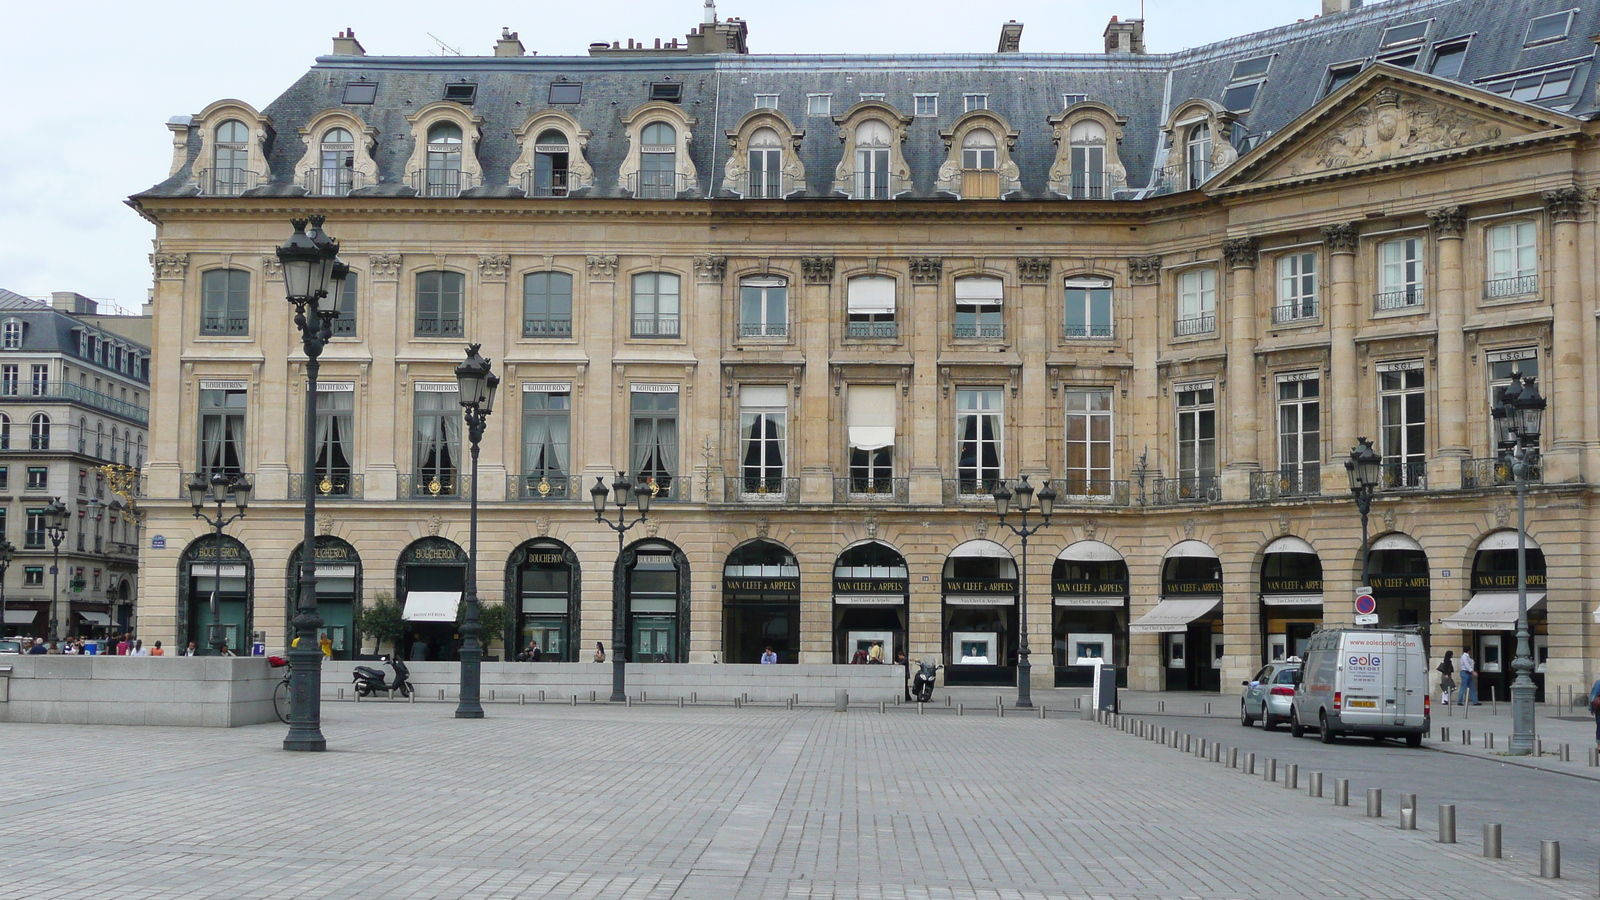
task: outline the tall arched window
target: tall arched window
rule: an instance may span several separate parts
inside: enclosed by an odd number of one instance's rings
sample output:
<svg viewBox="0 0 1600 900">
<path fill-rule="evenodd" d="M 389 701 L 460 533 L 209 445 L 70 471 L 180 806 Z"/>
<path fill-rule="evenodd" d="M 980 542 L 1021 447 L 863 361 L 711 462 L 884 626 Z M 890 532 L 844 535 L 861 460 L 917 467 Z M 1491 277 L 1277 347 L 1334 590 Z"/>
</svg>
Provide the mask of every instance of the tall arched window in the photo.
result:
<svg viewBox="0 0 1600 900">
<path fill-rule="evenodd" d="M 30 450 L 50 450 L 50 430 L 51 420 L 46 414 L 38 413 L 31 418 Z"/>
<path fill-rule="evenodd" d="M 676 161 L 676 132 L 672 126 L 664 122 L 652 122 L 641 131 L 640 186 L 637 196 L 646 198 L 671 199 L 677 196 Z"/>
<path fill-rule="evenodd" d="M 248 188 L 248 152 L 249 130 L 242 121 L 230 119 L 221 123 L 215 131 L 211 193 L 224 195 L 238 195 Z"/>
<path fill-rule="evenodd" d="M 856 132 L 856 146 L 855 199 L 890 199 L 890 165 L 892 133 L 888 125 L 881 120 L 869 119 L 858 125 Z"/>
<path fill-rule="evenodd" d="M 996 139 L 992 132 L 982 128 L 969 131 L 962 141 L 963 170 L 993 170 L 996 166 Z"/>
<path fill-rule="evenodd" d="M 342 127 L 334 127 L 325 132 L 321 140 L 318 180 L 318 193 L 325 196 L 345 196 L 351 191 L 354 162 L 354 142 L 350 131 Z"/>
<path fill-rule="evenodd" d="M 10 438 L 11 424 L 8 416 L 4 414 L 0 414 L 0 450 L 10 450 Z"/>
<path fill-rule="evenodd" d="M 1071 198 L 1076 199 L 1105 199 L 1107 195 L 1105 187 L 1105 162 L 1106 134 L 1104 126 L 1099 122 L 1092 120 L 1084 120 L 1073 125 L 1069 134 L 1071 177 Z"/>
<path fill-rule="evenodd" d="M 427 168 L 424 195 L 432 197 L 453 197 L 459 194 L 463 186 L 461 175 L 463 140 L 462 130 L 457 124 L 445 122 L 434 125 L 429 129 L 427 137 Z"/>
<path fill-rule="evenodd" d="M 96 434 L 95 457 L 104 457 L 104 422 L 97 422 Z"/>
<path fill-rule="evenodd" d="M 564 197 L 568 194 L 569 144 L 565 134 L 554 128 L 540 133 L 535 142 L 535 154 L 532 190 L 526 192 L 533 196 L 544 197 Z"/>
<path fill-rule="evenodd" d="M 80 417 L 78 428 L 78 452 L 83 454 L 86 450 L 88 430 L 86 417 Z"/>
<path fill-rule="evenodd" d="M 764 127 L 757 130 L 751 135 L 748 147 L 748 180 L 746 197 L 760 199 L 774 199 L 782 197 L 782 140 L 775 129 Z"/>
<path fill-rule="evenodd" d="M 1186 160 L 1187 188 L 1192 189 L 1198 188 L 1208 180 L 1211 151 L 1211 135 L 1209 125 L 1203 122 L 1193 126 L 1189 131 L 1186 143 Z"/>
</svg>

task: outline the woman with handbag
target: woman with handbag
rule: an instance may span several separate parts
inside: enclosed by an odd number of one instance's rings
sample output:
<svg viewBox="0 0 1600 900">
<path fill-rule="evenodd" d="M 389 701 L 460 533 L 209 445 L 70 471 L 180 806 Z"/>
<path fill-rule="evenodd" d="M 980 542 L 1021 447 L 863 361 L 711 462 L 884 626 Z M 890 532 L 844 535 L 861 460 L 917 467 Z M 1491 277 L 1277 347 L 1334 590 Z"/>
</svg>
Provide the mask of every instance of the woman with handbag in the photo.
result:
<svg viewBox="0 0 1600 900">
<path fill-rule="evenodd" d="M 1600 749 L 1600 679 L 1597 679 L 1591 689 L 1589 696 L 1589 706 L 1591 713 L 1596 717 L 1596 746 Z"/>
<path fill-rule="evenodd" d="M 1455 667 L 1452 660 L 1454 655 L 1453 650 L 1447 650 L 1437 670 L 1441 674 L 1440 687 L 1442 705 L 1450 705 L 1450 695 L 1456 686 L 1454 678 Z"/>
</svg>

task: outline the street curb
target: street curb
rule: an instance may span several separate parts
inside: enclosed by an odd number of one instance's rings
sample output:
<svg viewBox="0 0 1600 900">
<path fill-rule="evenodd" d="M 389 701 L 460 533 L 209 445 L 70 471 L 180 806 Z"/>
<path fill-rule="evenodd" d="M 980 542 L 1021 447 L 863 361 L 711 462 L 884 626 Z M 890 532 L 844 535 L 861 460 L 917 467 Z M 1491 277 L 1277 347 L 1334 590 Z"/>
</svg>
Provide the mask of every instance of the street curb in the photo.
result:
<svg viewBox="0 0 1600 900">
<path fill-rule="evenodd" d="M 1486 755 L 1482 753 L 1459 749 L 1451 745 L 1435 740 L 1433 744 L 1424 743 L 1424 749 L 1483 761 L 1503 763 L 1553 774 L 1563 775 L 1600 783 L 1600 774 L 1592 774 L 1588 771 L 1582 770 L 1575 771 L 1567 768 L 1555 768 L 1539 763 L 1530 762 L 1521 757 L 1508 756 L 1504 757 Z M 1600 773 L 1600 769 L 1596 769 L 1595 773 Z"/>
</svg>

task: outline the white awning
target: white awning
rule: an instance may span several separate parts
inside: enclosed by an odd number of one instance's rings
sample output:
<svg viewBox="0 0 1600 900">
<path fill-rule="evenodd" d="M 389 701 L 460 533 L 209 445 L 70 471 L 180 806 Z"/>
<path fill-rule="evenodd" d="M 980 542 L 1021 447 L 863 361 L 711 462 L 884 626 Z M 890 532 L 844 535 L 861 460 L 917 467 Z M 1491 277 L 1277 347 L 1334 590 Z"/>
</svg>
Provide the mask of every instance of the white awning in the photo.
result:
<svg viewBox="0 0 1600 900">
<path fill-rule="evenodd" d="M 1121 608 L 1126 602 L 1126 596 L 1119 594 L 1096 595 L 1092 594 L 1080 595 L 1055 595 L 1054 600 L 1054 605 L 1060 607 L 1105 608 Z"/>
<path fill-rule="evenodd" d="M 960 545 L 949 553 L 949 558 L 987 558 L 1012 559 L 1011 554 L 1002 546 L 995 542 L 987 540 L 971 540 Z"/>
<path fill-rule="evenodd" d="M 220 566 L 221 573 L 220 577 L 225 579 L 229 578 L 244 579 L 248 573 L 245 565 L 225 565 Z M 199 578 L 211 578 L 215 576 L 218 567 L 210 564 L 192 564 L 190 571 L 191 576 Z"/>
<path fill-rule="evenodd" d="M 1300 538 L 1292 536 L 1283 536 L 1272 542 L 1264 551 L 1264 555 L 1276 553 L 1287 553 L 1316 555 L 1315 549 L 1307 542 Z"/>
<path fill-rule="evenodd" d="M 1443 619 L 1440 623 L 1443 627 L 1460 630 L 1506 631 L 1515 627 L 1518 611 L 1518 594 L 1514 592 L 1481 592 L 1474 595 L 1460 611 Z M 1545 598 L 1546 593 L 1529 591 L 1527 595 L 1527 606 L 1530 611 L 1540 605 Z"/>
<path fill-rule="evenodd" d="M 33 623 L 37 615 L 37 610 L 29 609 L 6 609 L 4 612 L 4 624 L 9 625 L 29 625 Z"/>
<path fill-rule="evenodd" d="M 894 279 L 885 277 L 860 277 L 849 280 L 847 307 L 849 313 L 889 313 L 895 310 L 895 293 L 896 283 Z"/>
<path fill-rule="evenodd" d="M 761 385 L 742 385 L 740 389 L 740 408 L 786 408 L 787 402 L 786 391 L 783 386 Z"/>
<path fill-rule="evenodd" d="M 895 429 L 891 427 L 858 427 L 849 427 L 848 432 L 849 445 L 852 449 L 869 450 L 874 450 L 893 446 L 895 441 Z"/>
<path fill-rule="evenodd" d="M 1261 604 L 1268 606 L 1322 606 L 1324 601 L 1322 593 L 1308 594 L 1261 594 Z"/>
<path fill-rule="evenodd" d="M 962 278 L 955 281 L 955 294 L 957 303 L 967 305 L 1000 306 L 1003 300 L 1003 282 L 997 278 Z"/>
<path fill-rule="evenodd" d="M 1016 602 L 1015 596 L 1007 594 L 1003 595 L 946 595 L 943 600 L 947 605 L 958 606 L 981 606 L 985 607 L 1002 606 L 1013 606 Z"/>
<path fill-rule="evenodd" d="M 903 594 L 886 593 L 882 594 L 850 595 L 837 594 L 833 597 L 835 604 L 857 606 L 886 606 L 901 605 L 906 601 Z"/>
<path fill-rule="evenodd" d="M 110 617 L 109 613 L 89 611 L 85 612 L 78 612 L 77 615 L 91 624 L 102 626 L 110 625 Z"/>
<path fill-rule="evenodd" d="M 1397 550 L 1408 550 L 1424 552 L 1420 544 L 1408 535 L 1396 533 L 1392 533 L 1379 538 L 1371 543 L 1370 552 Z"/>
<path fill-rule="evenodd" d="M 1094 540 L 1080 540 L 1063 549 L 1057 558 L 1061 560 L 1083 562 L 1107 562 L 1122 561 L 1123 557 L 1116 549 L 1105 543 Z"/>
<path fill-rule="evenodd" d="M 1178 558 L 1182 557 L 1215 559 L 1219 558 L 1216 552 L 1205 543 L 1197 540 L 1185 540 L 1173 546 L 1165 555 L 1164 559 Z"/>
<path fill-rule="evenodd" d="M 849 388 L 847 417 L 848 441 L 852 449 L 873 450 L 893 446 L 895 441 L 896 404 L 895 387 L 887 385 L 853 385 Z"/>
<path fill-rule="evenodd" d="M 1517 530 L 1507 530 L 1493 533 L 1486 538 L 1478 547 L 1478 551 L 1495 550 L 1517 550 Z M 1542 550 L 1539 544 L 1530 534 L 1525 541 L 1526 550 Z"/>
<path fill-rule="evenodd" d="M 433 592 L 413 591 L 407 593 L 402 618 L 407 621 L 426 622 L 452 622 L 456 620 L 458 604 L 461 596 L 461 592 Z"/>
<path fill-rule="evenodd" d="M 1159 633 L 1184 631 L 1190 622 L 1208 614 L 1218 607 L 1223 599 L 1219 597 L 1202 598 L 1163 599 L 1151 610 L 1129 625 L 1130 633 Z"/>
<path fill-rule="evenodd" d="M 1594 611 L 1592 615 L 1594 620 L 1596 624 L 1600 624 L 1600 607 L 1597 607 Z"/>
</svg>

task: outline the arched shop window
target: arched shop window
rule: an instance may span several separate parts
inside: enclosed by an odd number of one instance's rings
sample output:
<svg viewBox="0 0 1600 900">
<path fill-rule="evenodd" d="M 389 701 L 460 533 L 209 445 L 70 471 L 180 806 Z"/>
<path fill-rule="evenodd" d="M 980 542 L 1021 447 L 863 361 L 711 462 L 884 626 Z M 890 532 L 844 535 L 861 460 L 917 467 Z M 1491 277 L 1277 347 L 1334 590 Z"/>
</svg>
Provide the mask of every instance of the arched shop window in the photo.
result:
<svg viewBox="0 0 1600 900">
<path fill-rule="evenodd" d="M 1222 623 L 1223 575 L 1219 557 L 1210 546 L 1198 540 L 1184 540 L 1169 549 L 1163 560 L 1161 596 L 1156 606 L 1129 624 L 1132 634 L 1161 634 L 1161 649 L 1163 688 L 1167 690 L 1220 690 L 1220 667 L 1224 652 Z"/>
<path fill-rule="evenodd" d="M 845 549 L 836 560 L 833 575 L 833 629 L 834 663 L 850 663 L 859 656 L 863 660 L 875 642 L 883 645 L 885 661 L 893 661 L 896 650 L 907 650 L 909 577 L 905 558 L 897 549 L 882 541 L 865 541 Z"/>
<path fill-rule="evenodd" d="M 613 581 L 617 589 L 625 589 L 623 600 L 627 642 L 625 659 L 630 662 L 687 662 L 688 656 L 689 622 L 689 570 L 686 557 L 680 549 L 664 541 L 646 540 L 630 547 L 618 558 L 619 574 Z"/>
<path fill-rule="evenodd" d="M 206 535 L 191 542 L 181 557 L 179 574 L 178 633 L 183 643 L 194 642 L 200 655 L 214 655 L 216 651 L 211 642 L 211 625 L 215 622 L 221 625 L 222 638 L 232 652 L 238 655 L 249 655 L 256 640 L 253 624 L 253 562 L 249 551 L 235 538 L 224 535 L 219 543 L 214 535 Z M 215 592 L 217 615 L 213 615 L 212 596 Z"/>
<path fill-rule="evenodd" d="M 506 658 L 515 659 L 537 645 L 541 662 L 572 662 L 581 660 L 579 645 L 581 583 L 578 558 L 569 546 L 551 539 L 538 539 L 524 544 L 511 554 L 507 564 L 505 594 L 512 606 L 511 634 L 506 645 Z"/>
<path fill-rule="evenodd" d="M 1461 643 L 1471 650 L 1478 666 L 1477 690 L 1481 699 L 1506 699 L 1516 673 L 1510 664 L 1516 653 L 1516 623 L 1518 614 L 1517 531 L 1504 529 L 1486 536 L 1475 551 L 1471 573 L 1471 596 L 1459 611 L 1442 619 L 1439 627 L 1461 632 Z M 1548 656 L 1547 563 L 1540 543 L 1530 535 L 1524 538 L 1527 612 L 1535 667 L 1533 674 L 1537 701 L 1544 702 L 1544 670 Z"/>
<path fill-rule="evenodd" d="M 723 570 L 723 662 L 735 664 L 757 664 L 768 647 L 775 653 L 780 664 L 797 663 L 800 649 L 800 575 L 798 563 L 793 553 L 780 544 L 766 540 L 755 540 L 739 546 L 729 554 Z"/>
<path fill-rule="evenodd" d="M 348 542 L 330 535 L 319 535 L 316 539 L 315 569 L 318 612 L 324 623 L 319 632 L 330 639 L 334 659 L 351 660 L 361 653 L 361 637 L 353 626 L 361 605 L 362 564 L 359 554 Z M 296 546 L 289 556 L 286 572 L 285 644 L 294 638 L 293 619 L 297 611 L 300 568 L 303 551 L 302 544 Z"/>
<path fill-rule="evenodd" d="M 1308 542 L 1296 536 L 1284 536 L 1273 541 L 1264 549 L 1260 580 L 1261 662 L 1266 663 L 1303 655 L 1311 634 L 1321 625 L 1323 618 L 1323 570 L 1319 555 Z"/>
<path fill-rule="evenodd" d="M 975 539 L 954 548 L 943 566 L 943 629 L 947 684 L 1016 684 L 1018 643 L 1017 566 L 1009 551 L 995 542 Z"/>
<path fill-rule="evenodd" d="M 1119 685 L 1126 685 L 1128 658 L 1128 606 L 1129 584 L 1128 568 L 1120 552 L 1108 544 L 1093 540 L 1082 540 L 1063 549 L 1052 566 L 1052 645 L 1056 686 L 1084 687 L 1093 684 L 1093 660 L 1100 659 L 1115 667 Z"/>
<path fill-rule="evenodd" d="M 401 552 L 397 565 L 397 597 L 401 604 L 403 624 L 401 641 L 396 650 L 408 660 L 459 660 L 460 636 L 458 628 L 461 596 L 464 589 L 467 555 L 460 546 L 449 540 L 431 535 L 415 541 Z"/>
</svg>

